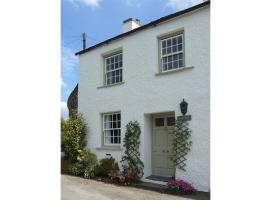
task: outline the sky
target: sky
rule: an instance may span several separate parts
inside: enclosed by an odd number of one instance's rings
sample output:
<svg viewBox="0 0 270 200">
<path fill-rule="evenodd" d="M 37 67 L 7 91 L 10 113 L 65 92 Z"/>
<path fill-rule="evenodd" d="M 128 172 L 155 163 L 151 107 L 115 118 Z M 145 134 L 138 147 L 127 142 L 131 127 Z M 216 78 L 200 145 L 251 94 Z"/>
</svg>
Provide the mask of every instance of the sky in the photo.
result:
<svg viewBox="0 0 270 200">
<path fill-rule="evenodd" d="M 61 0 L 61 115 L 63 118 L 67 118 L 68 114 L 66 103 L 69 95 L 76 85 L 78 81 L 78 59 L 74 54 L 82 49 L 82 33 L 85 32 L 87 36 L 86 38 L 87 48 L 122 33 L 122 22 L 130 17 L 139 19 L 142 25 L 146 24 L 161 17 L 165 16 L 203 2 L 203 0 Z"/>
</svg>

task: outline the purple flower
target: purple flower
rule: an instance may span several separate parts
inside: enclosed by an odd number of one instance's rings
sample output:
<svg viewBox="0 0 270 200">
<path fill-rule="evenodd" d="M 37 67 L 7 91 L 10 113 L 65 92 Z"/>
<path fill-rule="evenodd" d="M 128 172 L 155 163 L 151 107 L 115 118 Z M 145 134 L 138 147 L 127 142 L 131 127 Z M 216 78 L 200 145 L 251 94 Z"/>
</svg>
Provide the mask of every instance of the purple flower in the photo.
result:
<svg viewBox="0 0 270 200">
<path fill-rule="evenodd" d="M 183 193 L 187 193 L 194 192 L 196 191 L 194 187 L 190 184 L 182 180 L 178 179 L 174 180 L 172 180 L 167 183 L 167 188 L 170 189 L 176 189 L 176 187 L 178 191 Z"/>
</svg>

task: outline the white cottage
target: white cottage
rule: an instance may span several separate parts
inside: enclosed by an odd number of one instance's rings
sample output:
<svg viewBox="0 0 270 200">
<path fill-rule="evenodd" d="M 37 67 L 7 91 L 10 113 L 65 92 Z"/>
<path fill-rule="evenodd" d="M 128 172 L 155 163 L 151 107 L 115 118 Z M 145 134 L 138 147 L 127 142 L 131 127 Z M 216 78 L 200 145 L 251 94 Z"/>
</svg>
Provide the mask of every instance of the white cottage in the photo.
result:
<svg viewBox="0 0 270 200">
<path fill-rule="evenodd" d="M 203 191 L 210 191 L 210 1 L 206 2 L 161 18 L 142 26 L 137 19 L 128 19 L 123 22 L 123 33 L 117 36 L 76 53 L 79 57 L 79 78 L 78 109 L 84 116 L 89 126 L 88 145 L 92 152 L 96 154 L 99 159 L 111 154 L 114 158 L 120 161 L 124 151 L 122 142 L 125 132 L 125 125 L 130 121 L 137 120 L 141 127 L 141 144 L 140 148 L 141 158 L 144 164 L 144 172 L 143 181 L 163 183 L 164 177 L 170 177 L 174 176 L 192 183 L 196 189 Z M 186 171 L 182 171 L 173 165 L 170 160 L 171 150 L 171 144 L 169 132 L 173 126 L 175 118 L 181 115 L 179 104 L 184 98 L 188 103 L 188 114 L 192 116 L 189 126 L 192 131 L 192 147 L 187 156 Z"/>
</svg>

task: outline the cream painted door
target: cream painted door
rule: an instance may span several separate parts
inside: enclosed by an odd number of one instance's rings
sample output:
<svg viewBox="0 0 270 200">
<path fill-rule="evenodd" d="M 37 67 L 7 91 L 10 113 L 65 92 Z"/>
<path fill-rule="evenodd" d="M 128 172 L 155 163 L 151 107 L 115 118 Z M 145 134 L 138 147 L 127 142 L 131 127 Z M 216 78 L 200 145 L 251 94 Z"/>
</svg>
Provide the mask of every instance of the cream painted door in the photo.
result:
<svg viewBox="0 0 270 200">
<path fill-rule="evenodd" d="M 152 171 L 153 175 L 163 176 L 170 177 L 175 175 L 175 168 L 173 163 L 170 159 L 172 155 L 172 135 L 168 133 L 173 129 L 174 122 L 175 124 L 175 119 L 174 115 L 155 115 L 153 118 L 153 122 L 152 153 Z"/>
</svg>

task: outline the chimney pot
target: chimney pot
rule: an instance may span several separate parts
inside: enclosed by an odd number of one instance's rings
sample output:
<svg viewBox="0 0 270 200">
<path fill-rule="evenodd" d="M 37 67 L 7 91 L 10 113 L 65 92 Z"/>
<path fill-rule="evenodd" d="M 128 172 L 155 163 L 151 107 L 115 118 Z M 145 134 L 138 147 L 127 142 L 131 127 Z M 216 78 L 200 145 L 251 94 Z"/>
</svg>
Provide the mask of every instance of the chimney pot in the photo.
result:
<svg viewBox="0 0 270 200">
<path fill-rule="evenodd" d="M 138 19 L 129 18 L 123 21 L 123 31 L 124 33 L 132 30 L 141 26 L 140 24 L 140 20 Z"/>
</svg>

